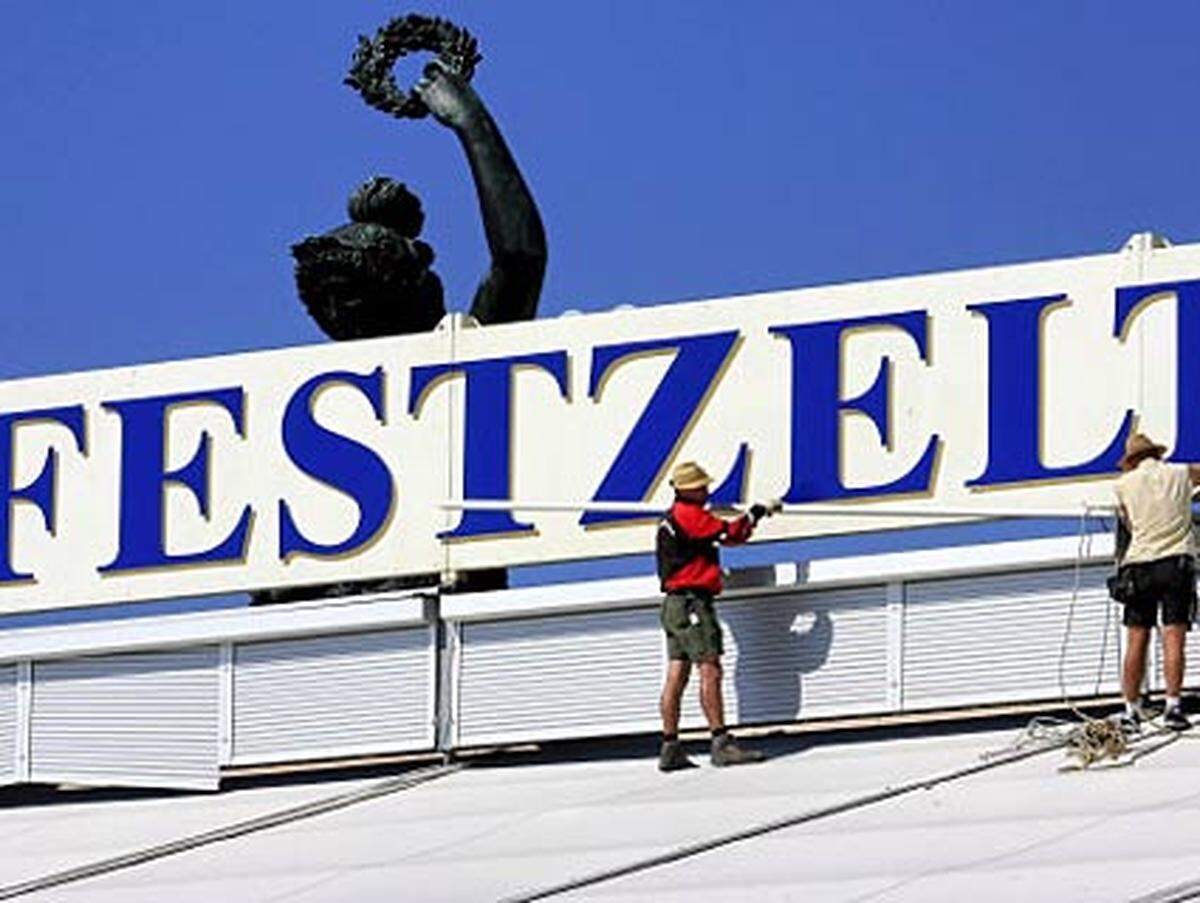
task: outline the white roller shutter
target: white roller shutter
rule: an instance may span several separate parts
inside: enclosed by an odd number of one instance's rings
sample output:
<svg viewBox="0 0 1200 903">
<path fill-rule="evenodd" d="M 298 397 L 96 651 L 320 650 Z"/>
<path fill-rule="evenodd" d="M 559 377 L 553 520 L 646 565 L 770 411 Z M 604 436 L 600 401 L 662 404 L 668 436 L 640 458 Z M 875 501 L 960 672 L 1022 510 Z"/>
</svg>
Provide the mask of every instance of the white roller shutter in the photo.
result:
<svg viewBox="0 0 1200 903">
<path fill-rule="evenodd" d="M 31 780 L 35 782 L 164 787 L 215 790 L 218 785 L 218 649 L 214 646 L 145 653 L 131 653 L 33 663 L 30 733 Z"/>
<path fill-rule="evenodd" d="M 459 664 L 457 718 L 458 743 L 467 745 L 567 737 L 586 737 L 652 730 L 659 724 L 658 703 L 662 677 L 663 646 L 656 608 L 463 624 Z"/>
<path fill-rule="evenodd" d="M 0 785 L 15 783 L 18 779 L 17 764 L 18 707 L 17 694 L 17 666 L 13 664 L 0 666 Z"/>
<path fill-rule="evenodd" d="M 886 711 L 888 702 L 886 586 L 880 585 L 849 589 L 775 594 L 733 602 L 718 602 L 717 609 L 724 628 L 726 717 L 732 723 L 749 724 L 793 721 L 804 718 Z M 699 714 L 697 701 L 689 700 L 689 713 Z"/>
<path fill-rule="evenodd" d="M 465 745 L 567 737 L 597 736 L 657 729 L 665 649 L 656 608 L 463 624 L 458 690 L 458 740 Z M 717 604 L 724 631 L 726 716 L 730 723 L 784 722 L 806 717 L 887 710 L 887 609 L 884 585 L 853 589 L 772 595 Z M 698 702 L 698 680 L 694 675 L 684 699 L 683 724 L 689 728 L 705 724 Z"/>
<path fill-rule="evenodd" d="M 1074 567 L 914 582 L 906 586 L 903 635 L 903 704 L 906 710 L 991 702 L 1054 699 L 1060 696 L 1058 672 L 1060 655 L 1075 582 Z M 1083 568 L 1063 670 L 1068 693 L 1077 696 L 1093 695 L 1103 652 L 1100 692 L 1109 692 L 1119 687 L 1119 607 L 1109 602 L 1103 580 L 1112 570 L 1107 565 Z"/>
<path fill-rule="evenodd" d="M 430 627 L 411 628 L 237 644 L 233 655 L 233 763 L 242 764 L 424 749 L 435 746 L 433 718 L 433 645 Z"/>
</svg>

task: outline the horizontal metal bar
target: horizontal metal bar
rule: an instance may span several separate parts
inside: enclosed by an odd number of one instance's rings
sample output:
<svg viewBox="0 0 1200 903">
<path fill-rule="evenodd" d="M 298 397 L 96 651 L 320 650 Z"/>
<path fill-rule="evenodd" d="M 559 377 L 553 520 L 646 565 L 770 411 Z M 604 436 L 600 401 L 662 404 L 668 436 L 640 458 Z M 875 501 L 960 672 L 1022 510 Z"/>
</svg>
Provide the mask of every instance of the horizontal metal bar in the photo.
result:
<svg viewBox="0 0 1200 903">
<path fill-rule="evenodd" d="M 1111 505 L 1085 502 L 1074 508 L 903 507 L 848 505 L 784 505 L 779 514 L 786 516 L 840 517 L 954 519 L 1078 519 L 1093 516 L 1111 515 L 1116 509 Z M 444 510 L 559 512 L 592 511 L 600 512 L 658 515 L 665 510 L 663 505 L 640 502 L 614 502 L 610 501 L 568 502 L 517 500 L 446 500 L 439 505 Z"/>
</svg>

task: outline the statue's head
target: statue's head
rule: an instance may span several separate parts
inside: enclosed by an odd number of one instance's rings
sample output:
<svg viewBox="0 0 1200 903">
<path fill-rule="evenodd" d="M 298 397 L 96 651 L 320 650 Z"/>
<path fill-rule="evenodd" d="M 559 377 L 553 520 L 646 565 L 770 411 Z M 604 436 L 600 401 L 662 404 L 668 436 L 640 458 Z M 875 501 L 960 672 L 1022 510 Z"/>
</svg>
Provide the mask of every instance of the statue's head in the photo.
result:
<svg viewBox="0 0 1200 903">
<path fill-rule="evenodd" d="M 322 330 L 332 338 L 341 340 L 413 333 L 432 329 L 445 314 L 441 281 L 430 268 L 434 258 L 432 248 L 418 239 L 424 220 L 419 199 L 401 183 L 377 176 L 357 188 L 347 205 L 351 222 L 319 236 L 307 238 L 292 247 L 297 285 L 301 299 Z"/>
</svg>

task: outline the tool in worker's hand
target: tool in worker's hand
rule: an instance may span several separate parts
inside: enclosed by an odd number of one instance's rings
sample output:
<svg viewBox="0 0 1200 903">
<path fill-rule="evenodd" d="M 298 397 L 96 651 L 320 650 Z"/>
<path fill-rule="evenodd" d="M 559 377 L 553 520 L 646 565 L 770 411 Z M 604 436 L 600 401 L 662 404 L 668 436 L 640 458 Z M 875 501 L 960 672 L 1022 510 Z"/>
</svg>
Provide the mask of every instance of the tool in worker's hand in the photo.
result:
<svg viewBox="0 0 1200 903">
<path fill-rule="evenodd" d="M 1084 502 L 1075 507 L 1051 508 L 1003 508 L 932 506 L 912 507 L 883 504 L 876 506 L 801 504 L 779 504 L 772 501 L 772 513 L 786 516 L 813 517 L 957 520 L 1024 519 L 1077 519 L 1113 514 L 1113 505 Z M 450 510 L 557 512 L 593 511 L 626 514 L 662 515 L 663 503 L 596 501 L 548 501 L 485 499 L 458 499 L 439 502 L 439 508 Z"/>
<path fill-rule="evenodd" d="M 783 510 L 783 504 L 781 500 L 777 499 L 773 499 L 765 503 L 755 503 L 749 510 L 749 515 L 755 524 L 765 517 L 771 516 Z"/>
</svg>

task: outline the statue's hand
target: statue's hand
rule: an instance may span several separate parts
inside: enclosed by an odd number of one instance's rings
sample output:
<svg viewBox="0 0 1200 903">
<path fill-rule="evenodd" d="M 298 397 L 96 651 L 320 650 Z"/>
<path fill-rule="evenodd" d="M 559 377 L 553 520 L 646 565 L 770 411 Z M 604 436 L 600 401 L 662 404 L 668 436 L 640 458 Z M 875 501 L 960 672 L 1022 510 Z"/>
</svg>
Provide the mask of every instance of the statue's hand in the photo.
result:
<svg viewBox="0 0 1200 903">
<path fill-rule="evenodd" d="M 470 86 L 445 68 L 439 61 L 435 60 L 426 65 L 423 76 L 416 84 L 413 89 L 439 122 L 457 130 L 466 127 L 481 107 L 481 101 Z"/>
</svg>

